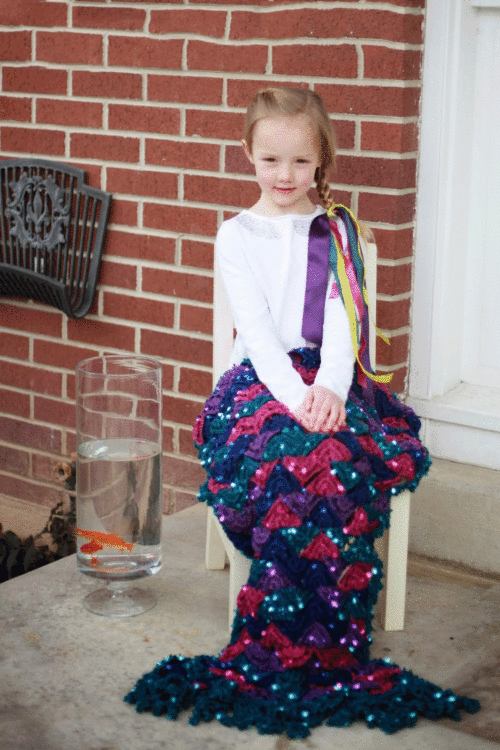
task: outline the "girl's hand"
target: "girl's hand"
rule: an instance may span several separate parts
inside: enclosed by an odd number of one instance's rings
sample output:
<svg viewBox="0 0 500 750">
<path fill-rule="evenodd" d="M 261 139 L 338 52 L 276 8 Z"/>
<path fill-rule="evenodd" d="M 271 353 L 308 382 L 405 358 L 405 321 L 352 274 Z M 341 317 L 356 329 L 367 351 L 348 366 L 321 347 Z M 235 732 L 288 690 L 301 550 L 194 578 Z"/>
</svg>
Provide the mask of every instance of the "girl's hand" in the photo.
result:
<svg viewBox="0 0 500 750">
<path fill-rule="evenodd" d="M 324 386 L 314 385 L 309 387 L 302 403 L 293 413 L 298 422 L 304 427 L 311 432 L 335 432 L 345 426 L 346 413 L 344 404 L 341 398 Z"/>
</svg>

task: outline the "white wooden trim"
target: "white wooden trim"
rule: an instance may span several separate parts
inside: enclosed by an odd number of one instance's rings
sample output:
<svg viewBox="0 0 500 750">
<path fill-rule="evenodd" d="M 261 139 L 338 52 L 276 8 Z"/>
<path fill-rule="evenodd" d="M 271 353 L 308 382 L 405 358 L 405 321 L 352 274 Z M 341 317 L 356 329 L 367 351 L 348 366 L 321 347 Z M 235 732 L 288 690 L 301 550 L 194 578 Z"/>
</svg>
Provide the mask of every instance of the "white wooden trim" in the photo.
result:
<svg viewBox="0 0 500 750">
<path fill-rule="evenodd" d="M 481 8 L 500 8 L 500 0 L 490 3 L 468 0 L 428 0 L 426 8 L 426 31 L 424 51 L 421 134 L 416 234 L 409 388 L 408 402 L 423 418 L 423 437 L 433 454 L 452 460 L 475 463 L 483 456 L 493 457 L 498 444 L 500 421 L 500 391 L 492 381 L 490 389 L 462 383 L 465 305 L 467 289 L 467 243 L 471 222 L 471 199 L 472 119 L 476 78 L 477 34 L 478 14 Z M 496 461 L 485 465 L 500 470 L 500 451 L 496 451 Z M 437 453 L 437 435 L 445 440 Z M 476 444 L 472 450 L 465 449 L 473 439 Z"/>
<path fill-rule="evenodd" d="M 481 8 L 500 8 L 500 0 L 472 0 L 471 5 L 472 7 Z"/>
</svg>

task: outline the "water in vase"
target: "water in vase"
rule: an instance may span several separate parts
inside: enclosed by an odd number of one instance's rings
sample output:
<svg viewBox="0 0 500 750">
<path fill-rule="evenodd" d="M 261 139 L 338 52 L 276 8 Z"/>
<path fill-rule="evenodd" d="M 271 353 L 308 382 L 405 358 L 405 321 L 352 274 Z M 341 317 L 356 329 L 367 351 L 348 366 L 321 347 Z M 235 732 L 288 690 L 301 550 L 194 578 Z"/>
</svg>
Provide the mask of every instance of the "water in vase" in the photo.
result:
<svg viewBox="0 0 500 750">
<path fill-rule="evenodd" d="M 87 441 L 79 446 L 77 454 L 77 563 L 80 571 L 98 578 L 130 580 L 154 574 L 161 567 L 161 452 L 158 444 L 136 439 L 108 439 Z"/>
</svg>

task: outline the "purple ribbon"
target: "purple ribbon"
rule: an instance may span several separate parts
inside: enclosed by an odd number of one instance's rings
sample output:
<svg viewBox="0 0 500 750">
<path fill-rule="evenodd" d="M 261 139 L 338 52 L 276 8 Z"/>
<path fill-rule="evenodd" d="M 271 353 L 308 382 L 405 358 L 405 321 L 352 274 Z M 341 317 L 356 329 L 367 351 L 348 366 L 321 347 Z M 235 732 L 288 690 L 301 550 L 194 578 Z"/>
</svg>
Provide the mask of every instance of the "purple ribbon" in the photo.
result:
<svg viewBox="0 0 500 750">
<path fill-rule="evenodd" d="M 326 213 L 318 215 L 312 222 L 309 233 L 307 274 L 302 326 L 302 336 L 307 341 L 321 346 L 322 341 L 325 305 L 327 292 L 330 242 L 330 230 L 329 221 Z"/>
</svg>

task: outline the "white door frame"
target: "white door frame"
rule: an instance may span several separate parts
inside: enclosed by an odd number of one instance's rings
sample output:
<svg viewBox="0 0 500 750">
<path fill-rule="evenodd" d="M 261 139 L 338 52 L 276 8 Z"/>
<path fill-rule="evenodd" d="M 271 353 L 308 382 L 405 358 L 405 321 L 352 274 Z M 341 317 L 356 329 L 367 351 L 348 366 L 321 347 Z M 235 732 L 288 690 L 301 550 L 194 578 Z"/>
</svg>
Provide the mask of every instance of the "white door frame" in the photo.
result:
<svg viewBox="0 0 500 750">
<path fill-rule="evenodd" d="M 476 84 L 477 24 L 480 8 L 500 9 L 500 0 L 427 0 L 424 57 L 420 148 L 409 389 L 408 401 L 423 419 L 423 437 L 433 456 L 500 469 L 500 388 L 470 386 L 462 382 L 462 349 L 464 337 L 468 236 L 473 215 L 470 211 L 472 135 L 472 117 Z"/>
</svg>

